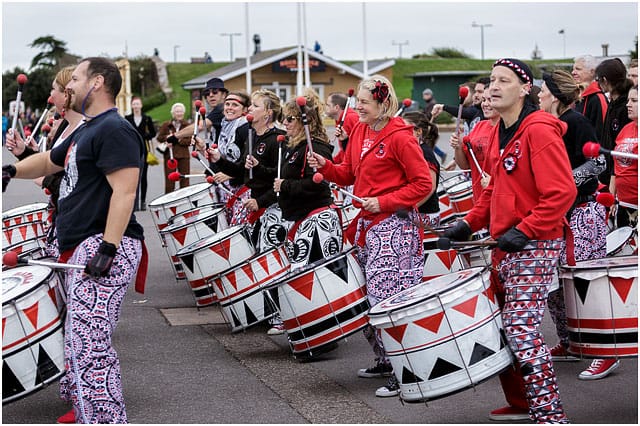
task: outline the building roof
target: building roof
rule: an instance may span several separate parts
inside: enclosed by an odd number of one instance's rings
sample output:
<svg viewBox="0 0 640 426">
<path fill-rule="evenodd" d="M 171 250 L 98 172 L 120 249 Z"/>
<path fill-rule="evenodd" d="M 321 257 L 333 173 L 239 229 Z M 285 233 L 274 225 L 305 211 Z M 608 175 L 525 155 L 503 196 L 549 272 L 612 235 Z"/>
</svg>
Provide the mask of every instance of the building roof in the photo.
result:
<svg viewBox="0 0 640 426">
<path fill-rule="evenodd" d="M 233 63 L 192 79 L 182 84 L 182 87 L 187 90 L 204 88 L 208 80 L 215 77 L 221 78 L 224 81 L 237 77 L 246 73 L 246 58 L 238 58 Z M 261 68 L 274 62 L 297 54 L 297 46 L 287 47 L 260 52 L 250 57 L 250 67 L 251 71 Z M 306 48 L 310 58 L 314 58 L 320 60 L 333 67 L 360 78 L 364 78 L 362 62 L 350 66 L 313 50 Z M 369 74 L 375 73 L 392 66 L 395 64 L 395 60 L 382 60 L 378 61 L 370 61 L 368 65 Z"/>
</svg>

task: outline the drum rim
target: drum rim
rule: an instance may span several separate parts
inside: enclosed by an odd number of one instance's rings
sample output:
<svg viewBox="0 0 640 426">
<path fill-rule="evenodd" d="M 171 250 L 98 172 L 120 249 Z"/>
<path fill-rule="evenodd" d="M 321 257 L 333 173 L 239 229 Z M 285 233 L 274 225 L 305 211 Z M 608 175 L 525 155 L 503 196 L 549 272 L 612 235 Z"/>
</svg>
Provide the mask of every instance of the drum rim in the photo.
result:
<svg viewBox="0 0 640 426">
<path fill-rule="evenodd" d="M 617 269 L 638 267 L 638 255 L 628 255 L 626 256 L 622 256 L 606 257 L 595 259 L 579 261 L 576 261 L 576 265 L 572 265 L 564 264 L 560 266 L 561 269 L 573 271 L 580 270 Z M 601 262 L 604 261 L 615 262 L 611 264 L 602 264 L 604 263 L 589 265 L 586 263 L 590 262 Z M 635 260 L 635 263 L 625 263 L 626 259 L 631 260 Z"/>
<path fill-rule="evenodd" d="M 189 196 L 197 194 L 207 189 L 210 189 L 213 184 L 203 182 L 173 191 L 167 194 L 164 194 L 157 198 L 151 201 L 148 205 L 149 208 L 160 208 L 172 205 L 173 202 L 188 200 Z M 202 188 L 189 194 L 189 195 L 179 198 L 177 198 L 158 203 L 158 200 L 161 200 L 166 197 L 168 200 L 170 195 L 174 194 L 182 189 L 195 188 L 199 186 L 203 187 Z"/>
<path fill-rule="evenodd" d="M 6 301 L 2 300 L 2 307 L 16 301 L 34 291 L 44 284 L 48 282 L 51 278 L 55 271 L 51 268 L 41 265 L 20 265 L 10 269 L 12 270 L 19 269 L 30 267 L 37 267 L 42 268 L 49 271 L 49 272 L 44 279 L 40 281 L 37 285 L 30 287 L 23 292 Z M 3 275 L 6 274 L 6 271 L 3 271 Z M 3 353 L 3 357 L 5 356 Z"/>
<path fill-rule="evenodd" d="M 214 203 L 209 203 L 205 204 L 177 213 L 173 216 L 172 216 L 167 220 L 167 224 L 172 224 L 172 222 L 176 217 L 185 215 L 199 209 L 206 209 L 211 206 L 217 206 L 219 207 L 214 207 L 211 209 L 220 208 L 226 208 L 226 203 L 216 202 Z"/>
<path fill-rule="evenodd" d="M 2 220 L 6 220 L 10 218 L 21 216 L 25 214 L 32 213 L 39 211 L 46 212 L 49 208 L 49 204 L 42 202 L 38 202 L 36 203 L 26 204 L 26 205 L 15 207 L 6 211 L 2 212 Z M 30 206 L 34 206 L 36 205 L 40 205 L 44 207 L 34 208 L 30 210 L 19 210 Z"/>
<path fill-rule="evenodd" d="M 213 241 L 218 242 L 231 237 L 238 233 L 244 232 L 248 232 L 246 224 L 241 224 L 230 227 L 215 234 L 196 241 L 191 244 L 180 249 L 175 255 L 179 257 L 187 255 L 192 254 L 203 249 L 211 246 L 213 244 L 204 245 L 196 249 L 195 247 L 192 249 L 196 244 L 203 243 L 203 241 L 208 241 L 216 238 L 220 236 L 220 234 L 235 228 L 234 232 L 228 233 L 224 239 L 216 240 Z M 256 249 L 251 242 L 250 235 L 251 234 L 247 235 L 249 244 Z"/>
<path fill-rule="evenodd" d="M 281 248 L 283 249 L 284 253 L 284 257 L 287 261 L 290 268 L 290 262 L 288 258 L 286 253 L 286 249 L 284 244 L 281 245 L 273 247 L 267 250 L 260 253 L 257 252 L 245 261 L 237 265 L 232 266 L 229 268 L 223 271 L 218 274 L 216 274 L 214 278 L 217 278 L 232 272 L 245 266 L 246 264 L 255 260 L 259 257 L 264 256 L 273 252 Z M 277 276 L 273 279 L 278 278 Z"/>
<path fill-rule="evenodd" d="M 428 297 L 423 297 L 410 302 L 401 306 L 393 307 L 380 312 L 374 311 L 376 306 L 380 306 L 382 302 L 372 306 L 369 312 L 369 316 L 381 317 L 411 307 L 429 300 L 439 295 L 441 295 L 457 289 L 464 284 L 466 284 L 478 275 L 482 275 L 485 271 L 490 269 L 486 266 L 481 266 L 477 267 L 469 268 L 447 274 L 441 275 L 443 276 L 460 273 L 466 271 L 474 271 L 477 273 L 473 273 L 453 287 L 449 287 L 441 293 L 435 293 Z M 427 285 L 430 280 L 423 282 L 421 282 L 398 293 L 390 297 L 395 297 L 402 293 L 410 290 L 417 286 Z M 432 279 L 438 279 L 438 277 Z"/>
<path fill-rule="evenodd" d="M 358 250 L 358 246 L 353 246 L 348 249 L 340 252 L 327 258 L 320 259 L 314 262 L 308 264 L 301 268 L 298 268 L 294 270 L 290 270 L 285 276 L 281 277 L 281 279 L 271 284 L 267 287 L 265 289 L 277 288 L 291 278 L 301 275 L 317 268 L 325 264 L 335 261 L 338 257 L 343 256 L 347 257 L 351 252 Z M 356 257 L 356 261 L 359 265 L 359 263 Z"/>
<path fill-rule="evenodd" d="M 185 219 L 185 222 L 181 223 L 173 223 L 167 226 L 158 232 L 163 233 L 167 233 L 187 227 L 191 226 L 207 219 L 215 213 L 216 215 L 220 214 L 220 211 L 225 212 L 225 207 L 221 207 L 210 210 L 208 210 L 202 213 L 202 220 L 196 220 L 194 219 L 189 222 L 187 221 L 193 218 L 197 218 L 201 216 L 201 214 L 191 216 Z"/>
</svg>

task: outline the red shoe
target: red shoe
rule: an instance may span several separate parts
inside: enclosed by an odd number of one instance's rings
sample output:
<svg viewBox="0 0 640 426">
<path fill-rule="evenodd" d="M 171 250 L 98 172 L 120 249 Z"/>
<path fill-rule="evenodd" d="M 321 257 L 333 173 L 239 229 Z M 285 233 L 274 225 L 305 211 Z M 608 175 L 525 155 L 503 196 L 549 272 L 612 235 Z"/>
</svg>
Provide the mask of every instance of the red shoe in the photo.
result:
<svg viewBox="0 0 640 426">
<path fill-rule="evenodd" d="M 578 378 L 582 380 L 594 380 L 604 378 L 617 368 L 619 367 L 620 361 L 614 358 L 608 359 L 594 359 L 589 367 L 585 370 L 579 374 Z"/>
<path fill-rule="evenodd" d="M 66 413 L 58 418 L 57 421 L 58 424 L 75 424 L 76 422 L 74 411 L 72 408 L 71 410 Z"/>
<path fill-rule="evenodd" d="M 562 344 L 563 343 L 559 343 L 549 350 L 551 355 L 552 361 L 556 362 L 563 361 L 568 361 L 572 362 L 579 361 L 580 359 L 568 353 L 566 349 Z"/>
<path fill-rule="evenodd" d="M 500 421 L 511 421 L 530 420 L 528 409 L 523 409 L 515 407 L 510 406 L 506 406 L 492 411 L 489 416 L 489 420 Z"/>
</svg>

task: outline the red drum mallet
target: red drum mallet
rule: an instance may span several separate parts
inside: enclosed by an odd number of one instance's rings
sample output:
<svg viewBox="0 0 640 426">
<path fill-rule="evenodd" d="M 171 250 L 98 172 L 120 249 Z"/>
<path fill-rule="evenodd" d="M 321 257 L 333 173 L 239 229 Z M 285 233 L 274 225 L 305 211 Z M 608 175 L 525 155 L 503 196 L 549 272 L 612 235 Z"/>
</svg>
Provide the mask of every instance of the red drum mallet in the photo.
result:
<svg viewBox="0 0 640 426">
<path fill-rule="evenodd" d="M 2 261 L 4 266 L 10 267 L 14 267 L 18 265 L 36 265 L 45 266 L 54 269 L 79 269 L 84 270 L 85 266 L 83 265 L 62 263 L 35 260 L 24 258 L 19 258 L 17 254 L 13 251 L 9 251 L 3 255 Z"/>
<path fill-rule="evenodd" d="M 28 80 L 27 76 L 24 74 L 19 74 L 16 79 L 18 86 L 15 104 L 14 116 L 13 117 L 11 129 L 12 133 L 15 132 L 16 127 L 18 122 L 18 118 L 20 111 L 20 106 L 22 94 L 23 89 Z M 12 149 L 8 148 L 10 151 Z"/>
<path fill-rule="evenodd" d="M 406 109 L 410 107 L 412 103 L 411 99 L 407 98 L 403 100 L 402 104 L 398 110 L 395 114 L 394 117 L 397 117 L 401 115 Z"/>
<path fill-rule="evenodd" d="M 469 91 L 468 87 L 464 86 L 463 86 L 459 88 L 459 105 L 456 124 L 455 131 L 456 134 L 459 134 L 463 104 L 465 100 L 468 95 Z"/>
<path fill-rule="evenodd" d="M 614 157 L 626 158 L 638 161 L 638 154 L 620 152 L 603 148 L 600 144 L 593 142 L 588 142 L 583 145 L 582 151 L 586 158 L 595 158 L 602 154 L 609 154 Z"/>
<path fill-rule="evenodd" d="M 193 151 L 191 154 L 192 157 L 198 160 L 205 169 L 211 175 L 206 177 L 206 181 L 211 184 L 214 184 L 220 189 L 224 192 L 233 197 L 237 197 L 234 193 L 226 188 L 220 184 L 215 182 L 213 175 L 216 175 L 201 158 L 198 151 Z"/>
<path fill-rule="evenodd" d="M 277 175 L 277 179 L 281 179 L 281 175 L 282 153 L 282 145 L 285 140 L 286 139 L 284 135 L 279 135 L 277 136 L 278 148 L 278 154 Z M 279 192 L 280 191 L 276 192 L 276 196 L 279 197 Z"/>
<path fill-rule="evenodd" d="M 246 118 L 246 119 L 249 125 L 247 138 L 248 148 L 248 156 L 252 156 L 253 152 L 253 138 L 254 130 L 252 126 L 253 121 L 254 119 L 253 115 L 247 113 Z M 252 165 L 249 169 L 249 178 L 253 180 L 253 167 Z"/>
</svg>

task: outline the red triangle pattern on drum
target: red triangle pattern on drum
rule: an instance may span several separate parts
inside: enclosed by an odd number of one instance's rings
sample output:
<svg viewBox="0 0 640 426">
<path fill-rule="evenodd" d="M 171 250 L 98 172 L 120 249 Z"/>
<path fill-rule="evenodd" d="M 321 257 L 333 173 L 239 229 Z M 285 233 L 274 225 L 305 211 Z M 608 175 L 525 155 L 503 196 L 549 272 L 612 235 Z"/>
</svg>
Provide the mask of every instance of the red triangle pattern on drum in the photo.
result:
<svg viewBox="0 0 640 426">
<path fill-rule="evenodd" d="M 444 317 L 444 312 L 440 312 L 425 318 L 413 322 L 417 325 L 432 332 L 432 333 L 437 334 L 438 331 Z"/>
<path fill-rule="evenodd" d="M 312 300 L 312 294 L 314 283 L 314 275 L 313 271 L 309 271 L 309 272 L 299 277 L 292 280 L 287 283 L 290 287 L 306 298 L 310 301 Z"/>
<path fill-rule="evenodd" d="M 177 212 L 177 206 L 173 206 L 175 207 L 169 207 L 169 209 L 172 213 L 172 216 L 175 216 Z"/>
<path fill-rule="evenodd" d="M 259 256 L 257 259 L 259 263 L 268 276 L 270 275 L 267 256 Z"/>
<path fill-rule="evenodd" d="M 496 303 L 497 303 L 494 290 L 493 290 L 491 286 L 488 287 L 481 293 L 487 297 L 491 302 Z"/>
<path fill-rule="evenodd" d="M 247 263 L 243 265 L 242 266 L 241 268 L 247 276 L 251 282 L 255 282 L 256 281 L 251 265 L 251 263 Z"/>
<path fill-rule="evenodd" d="M 187 228 L 182 228 L 184 229 L 179 229 L 173 232 L 172 231 L 172 236 L 179 242 L 181 246 L 184 246 L 184 243 L 186 238 Z"/>
<path fill-rule="evenodd" d="M 4 339 L 4 334 L 6 322 L 6 318 L 2 318 L 2 339 Z"/>
<path fill-rule="evenodd" d="M 225 276 L 235 290 L 237 291 L 237 277 L 236 275 L 237 271 L 232 271 L 228 273 Z"/>
<path fill-rule="evenodd" d="M 27 234 L 28 226 L 24 226 L 19 228 L 21 236 L 22 236 L 23 240 L 23 241 L 27 239 Z"/>
<path fill-rule="evenodd" d="M 214 278 L 213 282 L 217 287 L 219 290 L 221 294 L 225 294 L 223 287 L 223 284 L 221 278 Z"/>
<path fill-rule="evenodd" d="M 274 256 L 278 262 L 281 267 L 283 266 L 283 263 L 280 251 L 278 250 L 274 250 Z"/>
<path fill-rule="evenodd" d="M 450 270 L 453 263 L 457 257 L 457 252 L 454 250 L 449 250 L 447 251 L 436 251 L 435 253 L 448 270 Z"/>
<path fill-rule="evenodd" d="M 452 308 L 457 311 L 462 313 L 472 318 L 475 317 L 476 308 L 478 299 L 478 294 L 468 300 L 457 305 Z"/>
<path fill-rule="evenodd" d="M 638 278 L 631 277 L 633 278 L 610 277 L 610 282 L 611 280 L 612 285 L 623 302 L 625 304 L 634 281 Z"/>
<path fill-rule="evenodd" d="M 384 329 L 384 331 L 400 344 L 402 344 L 402 341 L 408 324 L 404 324 L 398 326 Z"/>
<path fill-rule="evenodd" d="M 49 295 L 52 300 L 57 307 L 57 298 L 55 292 L 55 288 L 50 288 L 48 292 Z"/>
<path fill-rule="evenodd" d="M 230 252 L 231 239 L 226 239 L 224 240 L 223 240 L 218 244 L 213 245 L 210 249 L 221 257 L 228 261 Z"/>
<path fill-rule="evenodd" d="M 35 304 L 23 310 L 23 312 L 35 329 L 37 329 L 38 315 L 39 306 L 39 302 L 36 302 Z"/>
<path fill-rule="evenodd" d="M 13 229 L 5 229 L 4 231 L 5 233 L 9 244 L 12 244 L 12 239 Z"/>
</svg>

